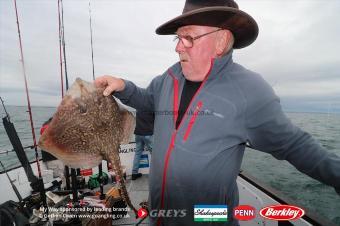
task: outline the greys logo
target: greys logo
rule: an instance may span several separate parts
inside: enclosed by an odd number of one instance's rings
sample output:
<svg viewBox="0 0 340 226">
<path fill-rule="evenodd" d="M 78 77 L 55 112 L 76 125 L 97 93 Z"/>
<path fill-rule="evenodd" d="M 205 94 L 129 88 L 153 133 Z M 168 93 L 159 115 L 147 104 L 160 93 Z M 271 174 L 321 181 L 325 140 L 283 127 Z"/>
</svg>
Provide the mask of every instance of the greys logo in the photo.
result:
<svg viewBox="0 0 340 226">
<path fill-rule="evenodd" d="M 174 209 L 170 209 L 166 210 L 160 209 L 162 210 L 152 210 L 149 212 L 149 216 L 152 217 L 163 217 L 167 218 L 176 217 L 185 217 L 187 214 L 187 210 L 183 209 L 177 209 L 179 210 Z"/>
</svg>

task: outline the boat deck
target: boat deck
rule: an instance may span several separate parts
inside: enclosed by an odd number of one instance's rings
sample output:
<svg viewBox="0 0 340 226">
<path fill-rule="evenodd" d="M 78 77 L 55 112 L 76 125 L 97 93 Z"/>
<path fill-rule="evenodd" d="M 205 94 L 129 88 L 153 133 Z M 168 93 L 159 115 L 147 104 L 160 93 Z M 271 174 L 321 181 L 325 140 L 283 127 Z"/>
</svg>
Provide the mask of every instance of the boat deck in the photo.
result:
<svg viewBox="0 0 340 226">
<path fill-rule="evenodd" d="M 271 189 L 267 188 L 249 175 L 242 173 L 237 179 L 240 196 L 240 205 L 245 204 L 254 206 L 258 210 L 265 206 L 277 204 L 286 204 L 286 202 L 270 192 L 280 194 L 280 193 Z M 309 211 L 308 216 L 305 215 L 303 218 L 293 221 L 284 221 L 280 222 L 265 219 L 256 214 L 256 218 L 251 221 L 241 221 L 238 223 L 242 226 L 264 225 L 269 226 L 289 225 L 300 226 L 312 226 L 314 225 L 321 226 L 325 225 L 330 226 L 336 225 L 320 217 Z M 140 202 L 148 200 L 148 175 L 146 174 L 134 181 L 127 179 L 126 186 L 132 202 L 138 210 Z M 121 219 L 114 220 L 112 225 L 149 225 L 149 218 L 141 219 L 135 219 L 133 211 L 128 212 L 129 217 Z M 289 200 L 291 204 L 295 204 L 293 201 Z"/>
</svg>

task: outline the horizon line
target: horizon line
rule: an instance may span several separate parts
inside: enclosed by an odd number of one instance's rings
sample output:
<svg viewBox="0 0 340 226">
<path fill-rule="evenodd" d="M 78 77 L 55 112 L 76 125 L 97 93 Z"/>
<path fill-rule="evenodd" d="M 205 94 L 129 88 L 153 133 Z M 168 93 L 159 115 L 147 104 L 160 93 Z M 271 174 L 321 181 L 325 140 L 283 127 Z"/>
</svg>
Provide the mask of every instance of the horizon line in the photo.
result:
<svg viewBox="0 0 340 226">
<path fill-rule="evenodd" d="M 340 111 L 324 111 L 302 110 L 287 110 L 283 109 L 283 112 L 288 113 L 312 113 L 329 114 L 340 114 Z M 37 105 L 33 105 L 30 107 L 52 108 L 57 108 L 57 106 L 51 106 Z M 8 105 L 6 106 L 15 107 L 27 107 L 27 105 Z"/>
</svg>

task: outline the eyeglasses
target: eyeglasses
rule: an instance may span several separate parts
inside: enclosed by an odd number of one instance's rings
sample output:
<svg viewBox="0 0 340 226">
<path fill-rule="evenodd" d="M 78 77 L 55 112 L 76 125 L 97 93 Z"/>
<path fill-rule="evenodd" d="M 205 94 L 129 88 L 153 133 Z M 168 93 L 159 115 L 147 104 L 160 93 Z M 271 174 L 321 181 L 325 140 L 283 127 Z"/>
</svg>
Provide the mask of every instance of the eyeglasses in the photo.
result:
<svg viewBox="0 0 340 226">
<path fill-rule="evenodd" d="M 180 41 L 183 43 L 184 47 L 188 48 L 192 48 L 194 43 L 194 40 L 196 40 L 207 35 L 217 32 L 224 29 L 220 28 L 219 29 L 206 33 L 196 36 L 197 37 L 192 37 L 188 35 L 182 35 L 184 36 L 178 35 L 175 36 L 173 41 L 177 42 Z"/>
</svg>

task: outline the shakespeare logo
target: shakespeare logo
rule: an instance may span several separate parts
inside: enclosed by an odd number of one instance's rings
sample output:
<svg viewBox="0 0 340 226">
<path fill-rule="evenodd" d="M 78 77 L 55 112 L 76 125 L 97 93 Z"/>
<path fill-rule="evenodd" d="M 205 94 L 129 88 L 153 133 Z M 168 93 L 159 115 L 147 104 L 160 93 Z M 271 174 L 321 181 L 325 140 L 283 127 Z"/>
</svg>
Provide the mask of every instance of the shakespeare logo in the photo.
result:
<svg viewBox="0 0 340 226">
<path fill-rule="evenodd" d="M 228 209 L 226 205 L 195 205 L 194 208 L 194 221 L 197 222 L 224 222 L 228 221 Z"/>
</svg>

